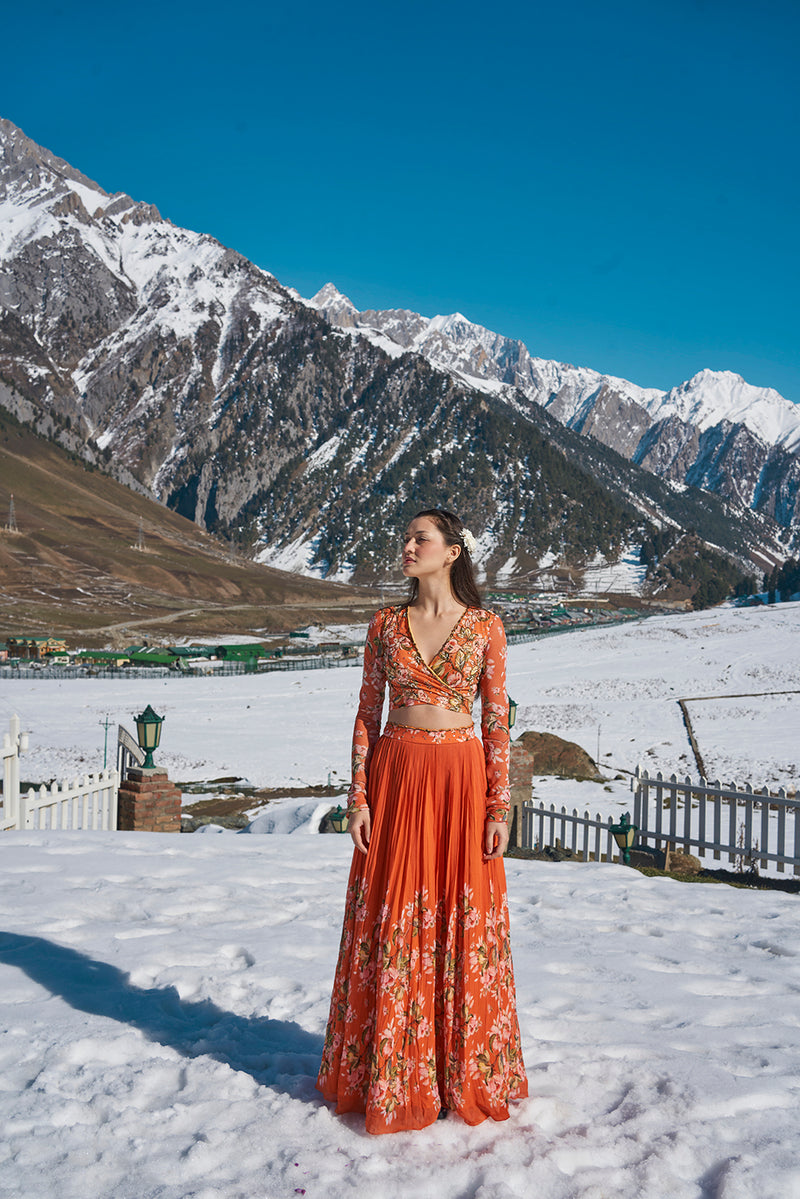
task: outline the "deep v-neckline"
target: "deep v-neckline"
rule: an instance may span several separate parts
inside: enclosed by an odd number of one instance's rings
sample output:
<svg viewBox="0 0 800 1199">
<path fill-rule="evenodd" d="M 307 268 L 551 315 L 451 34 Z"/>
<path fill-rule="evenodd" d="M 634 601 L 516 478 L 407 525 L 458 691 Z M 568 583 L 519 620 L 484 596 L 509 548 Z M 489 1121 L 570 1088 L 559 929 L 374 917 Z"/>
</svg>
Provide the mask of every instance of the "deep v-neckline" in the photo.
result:
<svg viewBox="0 0 800 1199">
<path fill-rule="evenodd" d="M 461 623 L 469 609 L 466 607 L 458 619 L 449 631 L 442 644 L 428 663 L 426 661 L 417 643 L 410 625 L 409 614 L 409 606 L 407 603 L 404 608 L 407 631 L 412 644 L 420 660 L 425 667 L 433 673 L 432 668 L 434 662 L 439 658 L 453 635 Z"/>
</svg>

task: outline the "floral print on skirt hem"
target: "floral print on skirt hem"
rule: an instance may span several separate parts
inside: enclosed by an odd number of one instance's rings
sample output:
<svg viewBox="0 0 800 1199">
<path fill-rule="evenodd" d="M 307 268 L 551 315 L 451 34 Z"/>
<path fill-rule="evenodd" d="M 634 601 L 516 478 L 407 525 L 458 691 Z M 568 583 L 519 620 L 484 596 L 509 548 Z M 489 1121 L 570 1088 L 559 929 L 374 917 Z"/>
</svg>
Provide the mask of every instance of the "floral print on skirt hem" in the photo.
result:
<svg viewBox="0 0 800 1199">
<path fill-rule="evenodd" d="M 392 726 L 376 745 L 368 773 L 372 827 L 368 854 L 355 851 L 348 884 L 343 929 L 318 1087 L 339 1113 L 365 1112 L 367 1132 L 380 1133 L 423 1128 L 435 1121 L 442 1106 L 456 1112 L 469 1124 L 509 1118 L 508 1103 L 528 1095 L 515 1003 L 503 860 L 482 861 L 486 799 L 485 763 L 480 742 L 460 729 L 451 736 Z"/>
</svg>

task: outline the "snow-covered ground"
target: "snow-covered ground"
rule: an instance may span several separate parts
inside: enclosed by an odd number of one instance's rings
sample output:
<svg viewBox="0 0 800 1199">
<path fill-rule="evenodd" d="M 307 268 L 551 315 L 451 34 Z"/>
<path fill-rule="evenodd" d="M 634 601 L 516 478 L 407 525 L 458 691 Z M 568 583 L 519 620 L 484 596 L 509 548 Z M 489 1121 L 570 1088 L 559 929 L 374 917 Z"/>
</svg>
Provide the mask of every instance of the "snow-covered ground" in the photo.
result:
<svg viewBox="0 0 800 1199">
<path fill-rule="evenodd" d="M 308 634 L 309 644 L 315 644 L 321 641 L 332 641 L 345 642 L 363 640 L 367 626 L 365 623 L 306 625 L 297 630 Z M 265 630 L 264 634 L 257 636 L 238 634 L 231 634 L 214 637 L 205 637 L 199 636 L 180 639 L 172 644 L 181 646 L 196 645 L 207 646 L 261 644 L 276 637 L 274 632 L 270 633 Z"/>
<path fill-rule="evenodd" d="M 518 1005 L 531 1093 L 506 1122 L 469 1128 L 453 1117 L 422 1132 L 370 1138 L 357 1115 L 337 1119 L 314 1090 L 332 979 L 350 847 L 345 837 L 126 834 L 20 833 L 3 837 L 0 881 L 0 1018 L 4 1032 L 0 1060 L 0 1194 L 26 1199 L 277 1199 L 286 1196 L 452 1199 L 789 1199 L 800 1194 L 797 1144 L 800 1133 L 800 948 L 796 897 L 650 879 L 619 866 L 508 861 Z"/>
<path fill-rule="evenodd" d="M 306 625 L 299 630 L 308 634 L 309 642 L 313 644 L 326 641 L 335 641 L 340 643 L 355 642 L 364 642 L 367 628 L 367 621 L 362 623 L 340 624 Z M 386 603 L 392 602 L 387 598 Z"/>
<path fill-rule="evenodd" d="M 633 769 L 638 763 L 651 771 L 694 775 L 696 771 L 677 699 L 705 696 L 758 695 L 756 699 L 728 701 L 717 709 L 726 719 L 712 720 L 716 705 L 705 702 L 688 705 L 709 778 L 785 786 L 798 783 L 798 722 L 800 695 L 767 695 L 771 692 L 800 691 L 800 604 L 746 609 L 726 608 L 651 618 L 631 625 L 593 628 L 509 649 L 509 690 L 519 704 L 516 728 L 549 731 L 579 743 L 596 758 L 599 732 L 600 762 L 609 768 Z"/>
<path fill-rule="evenodd" d="M 421 1133 L 369 1138 L 359 1117 L 335 1118 L 313 1089 L 326 1020 L 350 850 L 346 837 L 312 835 L 324 806 L 317 800 L 288 799 L 260 811 L 248 836 L 228 831 L 189 836 L 118 833 L 9 833 L 0 838 L 0 1122 L 0 1195 L 42 1199 L 276 1199 L 292 1195 L 419 1199 L 790 1199 L 799 1196 L 800 954 L 796 896 L 649 879 L 620 866 L 507 861 L 519 1010 L 531 1094 L 506 1123 L 469 1129 L 454 1117 Z M 517 729 L 540 728 L 577 740 L 594 756 L 600 726 L 601 759 L 613 768 L 643 764 L 681 773 L 688 748 L 675 698 L 796 690 L 799 604 L 767 609 L 722 609 L 570 634 L 510 649 L 510 690 L 520 705 Z M 344 669 L 233 678 L 5 683 L 0 701 L 0 728 L 15 710 L 32 733 L 23 777 L 65 776 L 101 765 L 104 714 L 127 722 L 149 702 L 167 715 L 160 760 L 176 779 L 234 774 L 272 785 L 324 782 L 332 769 L 344 780 L 359 671 Z M 795 758 L 796 696 L 690 703 L 703 754 L 721 775 L 788 782 Z M 626 786 L 541 779 L 534 789 L 547 802 L 595 809 L 630 801 Z"/>
<path fill-rule="evenodd" d="M 608 592 L 641 596 L 647 568 L 639 561 L 639 546 L 628 545 L 615 563 L 610 563 L 599 553 L 585 569 L 582 594 L 592 597 Z"/>
<path fill-rule="evenodd" d="M 710 759 L 718 769 L 720 761 L 727 764 L 726 778 L 752 771 L 754 759 L 763 762 L 763 773 L 772 782 L 785 782 L 786 778 L 796 785 L 800 777 L 800 691 L 796 691 L 763 699 L 742 698 L 695 700 L 687 704 L 698 745 L 708 748 Z"/>
</svg>

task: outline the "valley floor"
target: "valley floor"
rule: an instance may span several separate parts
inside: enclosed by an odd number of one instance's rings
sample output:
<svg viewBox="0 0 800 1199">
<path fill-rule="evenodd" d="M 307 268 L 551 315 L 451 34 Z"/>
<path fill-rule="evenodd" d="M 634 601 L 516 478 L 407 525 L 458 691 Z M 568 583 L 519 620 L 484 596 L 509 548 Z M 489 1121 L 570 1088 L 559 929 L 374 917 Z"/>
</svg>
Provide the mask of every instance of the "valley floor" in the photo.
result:
<svg viewBox="0 0 800 1199">
<path fill-rule="evenodd" d="M 686 699 L 709 778 L 789 787 L 797 783 L 800 763 L 796 731 L 800 717 L 800 602 L 769 607 L 738 609 L 731 607 L 653 617 L 633 624 L 585 629 L 509 648 L 508 689 L 519 705 L 514 736 L 528 729 L 550 732 L 579 743 L 611 775 L 641 767 L 681 775 L 696 771 L 677 699 Z M 360 679 L 358 669 L 338 669 L 232 677 L 4 682 L 0 698 L 0 729 L 15 711 L 31 734 L 30 749 L 20 765 L 24 777 L 33 781 L 73 775 L 103 767 L 103 720 L 133 728 L 133 715 L 149 704 L 166 717 L 158 759 L 174 779 L 188 782 L 234 774 L 260 786 L 292 786 L 349 780 L 349 744 Z M 592 785 L 570 783 L 577 807 L 587 806 Z"/>
</svg>

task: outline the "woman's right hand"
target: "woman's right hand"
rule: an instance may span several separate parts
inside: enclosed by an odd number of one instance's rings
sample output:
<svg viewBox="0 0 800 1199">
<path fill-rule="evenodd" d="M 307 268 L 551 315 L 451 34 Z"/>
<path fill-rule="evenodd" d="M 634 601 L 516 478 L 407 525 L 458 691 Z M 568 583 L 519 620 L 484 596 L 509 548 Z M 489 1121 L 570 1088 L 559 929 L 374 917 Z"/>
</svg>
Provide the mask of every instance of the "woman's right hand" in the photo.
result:
<svg viewBox="0 0 800 1199">
<path fill-rule="evenodd" d="M 357 849 L 363 853 L 367 853 L 370 838 L 371 818 L 369 807 L 360 807 L 349 817 L 347 829 Z"/>
</svg>

